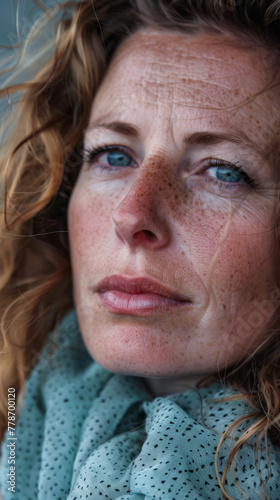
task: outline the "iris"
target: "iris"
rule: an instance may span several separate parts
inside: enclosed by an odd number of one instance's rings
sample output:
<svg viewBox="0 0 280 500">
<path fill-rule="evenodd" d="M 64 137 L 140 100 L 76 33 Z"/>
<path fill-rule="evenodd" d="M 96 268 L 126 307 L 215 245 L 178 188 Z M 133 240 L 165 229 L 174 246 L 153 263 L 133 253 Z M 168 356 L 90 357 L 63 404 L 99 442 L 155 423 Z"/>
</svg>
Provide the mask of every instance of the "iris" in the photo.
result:
<svg viewBox="0 0 280 500">
<path fill-rule="evenodd" d="M 237 182 L 241 180 L 241 176 L 237 171 L 231 170 L 227 168 L 218 168 L 216 173 L 217 175 L 217 179 L 228 182 Z"/>
<path fill-rule="evenodd" d="M 131 158 L 127 155 L 123 153 L 119 152 L 108 152 L 107 155 L 108 163 L 112 166 L 128 166 L 131 162 Z"/>
</svg>

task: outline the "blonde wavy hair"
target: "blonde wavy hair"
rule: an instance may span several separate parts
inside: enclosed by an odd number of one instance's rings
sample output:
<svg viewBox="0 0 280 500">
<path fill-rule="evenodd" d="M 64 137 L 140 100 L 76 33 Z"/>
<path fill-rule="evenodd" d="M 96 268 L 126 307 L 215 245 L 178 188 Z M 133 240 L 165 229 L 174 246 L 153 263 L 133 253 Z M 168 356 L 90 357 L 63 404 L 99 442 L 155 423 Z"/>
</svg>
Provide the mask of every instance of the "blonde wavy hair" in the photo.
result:
<svg viewBox="0 0 280 500">
<path fill-rule="evenodd" d="M 9 387 L 14 387 L 22 402 L 26 378 L 37 361 L 49 332 L 57 329 L 61 317 L 74 305 L 73 298 L 67 224 L 67 205 L 82 162 L 81 147 L 89 116 L 90 105 L 114 54 L 121 42 L 141 27 L 175 30 L 185 33 L 209 32 L 218 35 L 228 33 L 247 46 L 261 46 L 273 52 L 280 60 L 280 1 L 248 0 L 82 0 L 62 2 L 43 12 L 30 31 L 25 41 L 16 44 L 18 58 L 14 65 L 1 71 L 8 74 L 0 94 L 7 109 L 3 119 L 0 171 L 0 182 L 2 198 L 0 245 L 0 442 L 7 426 L 7 392 Z M 233 465 L 240 447 L 256 434 L 260 438 L 267 435 L 280 445 L 280 382 L 279 299 L 273 314 L 274 321 L 268 332 L 266 343 L 236 366 L 215 375 L 238 389 L 251 405 L 255 422 L 237 442 L 229 456 L 226 469 Z M 278 221 L 279 223 L 279 202 L 275 209 L 275 251 L 279 253 Z M 232 499 L 226 492 L 225 481 L 226 471 L 221 475 L 216 471 L 224 499 Z M 278 161 L 280 144 L 275 142 L 274 163 Z M 217 454 L 223 441 L 232 429 L 227 429 L 221 439 Z M 280 283 L 279 269 L 276 269 L 276 286 Z M 264 488 L 263 498 L 270 498 Z M 240 425 L 238 420 L 232 427 Z"/>
</svg>

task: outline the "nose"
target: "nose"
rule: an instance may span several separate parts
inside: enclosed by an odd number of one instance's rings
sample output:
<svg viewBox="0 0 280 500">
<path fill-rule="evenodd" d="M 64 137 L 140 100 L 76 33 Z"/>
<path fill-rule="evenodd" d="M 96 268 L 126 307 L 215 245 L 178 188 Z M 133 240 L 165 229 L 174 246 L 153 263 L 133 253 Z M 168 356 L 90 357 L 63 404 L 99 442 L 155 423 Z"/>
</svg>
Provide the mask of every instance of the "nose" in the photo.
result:
<svg viewBox="0 0 280 500">
<path fill-rule="evenodd" d="M 159 187 L 158 178 L 147 169 L 146 171 L 138 174 L 132 185 L 126 195 L 115 209 L 113 215 L 113 220 L 117 236 L 122 242 L 126 242 L 131 248 L 135 249 L 141 247 L 152 250 L 157 250 L 166 246 L 170 239 L 170 230 L 164 209 L 164 194 L 165 190 Z"/>
</svg>

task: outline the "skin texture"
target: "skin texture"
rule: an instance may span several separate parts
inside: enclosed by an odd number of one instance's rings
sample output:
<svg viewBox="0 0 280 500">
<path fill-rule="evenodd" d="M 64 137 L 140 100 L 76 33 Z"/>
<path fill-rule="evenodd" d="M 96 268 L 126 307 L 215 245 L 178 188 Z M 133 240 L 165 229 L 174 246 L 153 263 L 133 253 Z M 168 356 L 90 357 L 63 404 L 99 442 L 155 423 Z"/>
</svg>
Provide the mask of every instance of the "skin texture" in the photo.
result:
<svg viewBox="0 0 280 500">
<path fill-rule="evenodd" d="M 104 144 L 115 144 L 126 147 L 130 165 L 117 167 L 112 171 L 98 169 L 98 165 L 108 166 L 108 152 L 99 153 L 93 161 L 84 163 L 70 199 L 68 218 L 74 287 L 74 298 L 83 339 L 91 356 L 109 371 L 147 376 L 201 376 L 236 363 L 245 355 L 249 354 L 265 339 L 265 320 L 269 319 L 272 307 L 253 328 L 252 318 L 248 329 L 248 315 L 258 311 L 263 303 L 270 304 L 274 285 L 272 216 L 275 203 L 274 172 L 270 158 L 270 148 L 278 118 L 275 104 L 277 97 L 276 90 L 268 90 L 255 97 L 271 80 L 271 64 L 267 54 L 238 47 L 222 39 L 203 35 L 191 36 L 175 32 L 161 32 L 149 29 L 136 32 L 119 47 L 94 100 L 84 142 L 85 148 L 90 150 Z M 176 291 L 191 296 L 191 304 L 147 317 L 131 316 L 109 312 L 101 303 L 95 290 L 99 281 L 112 273 L 131 277 L 148 276 Z M 209 164 L 209 157 L 239 165 L 258 185 L 250 186 L 240 176 L 236 182 L 217 181 L 217 167 Z M 233 134 L 234 142 L 227 140 L 210 144 L 183 141 L 184 135 L 204 132 Z M 127 121 L 139 128 L 139 137 L 94 127 L 92 122 Z"/>
</svg>

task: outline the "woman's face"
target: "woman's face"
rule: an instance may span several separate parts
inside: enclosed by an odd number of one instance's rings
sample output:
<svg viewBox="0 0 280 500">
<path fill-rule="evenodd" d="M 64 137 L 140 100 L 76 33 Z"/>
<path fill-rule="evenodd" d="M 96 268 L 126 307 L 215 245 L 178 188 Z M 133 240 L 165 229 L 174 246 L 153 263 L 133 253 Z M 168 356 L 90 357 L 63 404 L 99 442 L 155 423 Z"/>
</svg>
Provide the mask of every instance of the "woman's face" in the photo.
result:
<svg viewBox="0 0 280 500">
<path fill-rule="evenodd" d="M 84 342 L 91 356 L 109 371 L 150 376 L 206 374 L 236 362 L 256 348 L 263 341 L 265 321 L 271 316 L 274 270 L 271 256 L 273 240 L 272 217 L 275 200 L 271 150 L 278 119 L 275 90 L 268 90 L 251 99 L 252 95 L 260 92 L 271 79 L 266 55 L 234 47 L 221 39 L 201 35 L 195 37 L 177 33 L 141 30 L 122 43 L 117 51 L 92 105 L 90 120 L 85 135 L 86 158 L 71 197 L 68 214 L 75 305 Z M 94 149 L 105 145 L 105 149 L 94 153 Z"/>
</svg>

